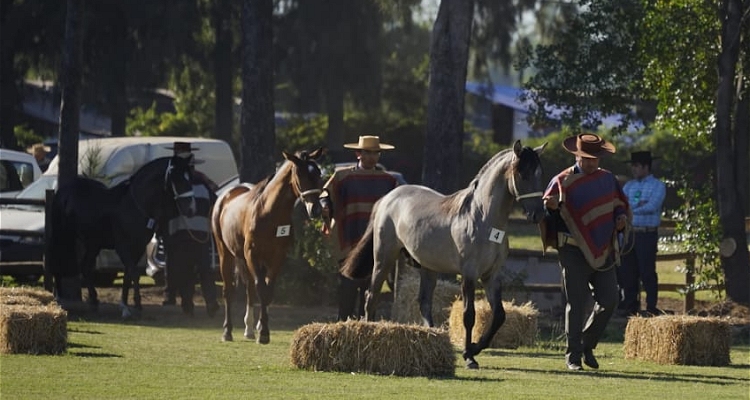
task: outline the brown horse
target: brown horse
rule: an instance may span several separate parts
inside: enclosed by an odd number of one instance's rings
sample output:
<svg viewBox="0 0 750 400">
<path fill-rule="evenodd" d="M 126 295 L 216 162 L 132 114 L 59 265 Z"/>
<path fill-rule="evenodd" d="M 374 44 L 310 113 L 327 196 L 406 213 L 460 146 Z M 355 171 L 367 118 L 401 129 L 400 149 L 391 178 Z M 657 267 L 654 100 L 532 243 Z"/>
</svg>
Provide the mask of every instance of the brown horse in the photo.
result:
<svg viewBox="0 0 750 400">
<path fill-rule="evenodd" d="M 283 153 L 286 160 L 275 174 L 258 183 L 252 188 L 241 184 L 225 192 L 215 203 L 212 218 L 212 227 L 220 263 L 220 270 L 223 282 L 223 296 L 225 303 L 223 341 L 232 341 L 231 309 L 236 269 L 246 286 L 245 338 L 255 339 L 253 327 L 253 302 L 257 295 L 260 305 L 256 328 L 259 332 L 258 343 L 267 344 L 270 340 L 267 308 L 272 300 L 274 284 L 284 262 L 289 248 L 293 243 L 292 216 L 295 203 L 299 200 L 304 202 L 309 218 L 320 216 L 319 195 L 323 184 L 321 170 L 315 160 L 323 154 L 323 148 L 311 152 L 303 151 L 295 154 Z"/>
</svg>

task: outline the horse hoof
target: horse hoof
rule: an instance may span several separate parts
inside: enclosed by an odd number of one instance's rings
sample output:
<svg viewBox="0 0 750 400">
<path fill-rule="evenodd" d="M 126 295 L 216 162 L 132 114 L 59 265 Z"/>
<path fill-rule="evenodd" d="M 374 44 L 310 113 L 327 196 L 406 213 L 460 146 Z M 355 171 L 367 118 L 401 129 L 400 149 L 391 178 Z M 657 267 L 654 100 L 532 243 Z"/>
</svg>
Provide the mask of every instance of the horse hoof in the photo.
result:
<svg viewBox="0 0 750 400">
<path fill-rule="evenodd" d="M 257 341 L 258 344 L 269 344 L 270 342 L 270 336 L 268 335 L 260 335 Z"/>
<path fill-rule="evenodd" d="M 233 340 L 233 336 L 230 334 L 224 334 L 222 337 L 222 341 L 225 342 L 232 342 Z"/>
<path fill-rule="evenodd" d="M 469 369 L 479 369 L 479 366 L 477 362 L 473 359 L 470 359 L 466 360 L 466 368 Z"/>
</svg>

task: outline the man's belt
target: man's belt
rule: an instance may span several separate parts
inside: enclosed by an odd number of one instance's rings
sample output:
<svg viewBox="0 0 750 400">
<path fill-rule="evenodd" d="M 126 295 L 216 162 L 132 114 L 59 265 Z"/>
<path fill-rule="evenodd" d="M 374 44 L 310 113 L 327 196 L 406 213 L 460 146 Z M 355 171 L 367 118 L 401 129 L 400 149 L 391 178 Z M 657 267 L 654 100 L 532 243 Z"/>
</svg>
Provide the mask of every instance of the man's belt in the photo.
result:
<svg viewBox="0 0 750 400">
<path fill-rule="evenodd" d="M 658 231 L 658 227 L 637 227 L 636 226 L 632 227 L 632 229 L 633 232 L 656 232 Z"/>
<path fill-rule="evenodd" d="M 559 231 L 557 235 L 558 237 L 558 247 L 561 247 L 565 245 L 575 246 L 578 247 L 578 245 L 574 238 L 568 234 L 560 232 Z"/>
</svg>

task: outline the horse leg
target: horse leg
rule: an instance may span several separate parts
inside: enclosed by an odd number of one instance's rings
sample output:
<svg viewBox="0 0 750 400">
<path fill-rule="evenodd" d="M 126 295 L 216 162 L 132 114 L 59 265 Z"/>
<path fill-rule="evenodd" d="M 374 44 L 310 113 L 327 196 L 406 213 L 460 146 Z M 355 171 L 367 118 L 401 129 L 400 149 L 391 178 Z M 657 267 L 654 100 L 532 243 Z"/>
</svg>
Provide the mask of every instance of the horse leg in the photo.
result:
<svg viewBox="0 0 750 400">
<path fill-rule="evenodd" d="M 220 269 L 223 285 L 222 296 L 225 302 L 222 341 L 233 341 L 232 331 L 233 327 L 231 318 L 233 297 L 235 290 L 235 259 L 227 249 L 217 240 L 217 250 L 219 250 Z"/>
<path fill-rule="evenodd" d="M 418 266 L 420 275 L 420 283 L 418 297 L 422 319 L 424 325 L 430 327 L 434 327 L 434 322 L 432 316 L 432 312 L 433 296 L 437 281 L 437 276 L 434 272 Z"/>
<path fill-rule="evenodd" d="M 463 322 L 465 329 L 465 342 L 463 357 L 466 363 L 466 367 L 470 369 L 477 369 L 479 368 L 478 364 L 473 357 L 479 352 L 476 349 L 476 345 L 472 341 L 472 333 L 475 320 L 475 307 L 474 303 L 475 297 L 475 281 L 471 279 L 464 279 L 462 282 L 462 291 L 464 307 L 463 316 Z"/>
<path fill-rule="evenodd" d="M 491 321 L 489 325 L 481 337 L 476 348 L 476 354 L 488 347 L 495 334 L 503 324 L 506 318 L 506 314 L 503 307 L 502 300 L 502 281 L 500 273 L 495 273 L 489 282 L 485 282 L 485 293 L 492 312 Z"/>
<path fill-rule="evenodd" d="M 250 340 L 255 340 L 255 323 L 258 319 L 258 317 L 254 307 L 254 300 L 256 296 L 256 282 L 248 279 L 245 283 L 246 311 L 245 309 L 244 321 L 245 325 L 244 337 Z"/>
<path fill-rule="evenodd" d="M 387 277 L 395 262 L 395 259 L 387 259 L 383 255 L 386 253 L 374 252 L 374 262 L 373 271 L 369 288 L 366 295 L 365 302 L 365 319 L 368 321 L 374 321 L 376 316 L 376 310 L 377 304 L 382 288 L 383 284 Z"/>
<path fill-rule="evenodd" d="M 265 268 L 258 268 L 256 283 L 256 289 L 259 300 L 259 314 L 256 328 L 259 332 L 257 343 L 261 344 L 268 344 L 270 341 L 268 307 L 272 300 L 273 294 L 273 282 L 267 275 Z"/>
<path fill-rule="evenodd" d="M 91 311 L 96 312 L 98 311 L 99 302 L 94 280 L 94 273 L 96 256 L 96 252 L 87 249 L 83 249 L 83 256 L 80 261 L 83 283 L 87 287 L 88 297 L 87 302 Z"/>
</svg>

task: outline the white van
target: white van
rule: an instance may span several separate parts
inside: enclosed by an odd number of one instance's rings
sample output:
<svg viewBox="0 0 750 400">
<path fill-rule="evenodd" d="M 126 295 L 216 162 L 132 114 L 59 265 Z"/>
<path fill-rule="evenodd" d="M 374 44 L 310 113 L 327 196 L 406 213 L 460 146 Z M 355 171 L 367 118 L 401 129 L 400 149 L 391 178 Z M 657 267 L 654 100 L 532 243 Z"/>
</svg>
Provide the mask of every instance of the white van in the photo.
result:
<svg viewBox="0 0 750 400">
<path fill-rule="evenodd" d="M 157 158 L 172 156 L 173 152 L 170 148 L 177 141 L 190 142 L 196 159 L 204 160 L 203 164 L 196 165 L 196 169 L 205 174 L 218 185 L 237 174 L 237 165 L 230 147 L 226 142 L 215 139 L 188 137 L 118 137 L 114 138 L 88 139 L 79 141 L 79 151 L 78 173 L 85 176 L 102 181 L 109 187 L 114 186 L 128 178 L 143 165 Z M 51 162 L 49 167 L 44 175 L 58 175 L 59 160 L 57 155 Z"/>
<path fill-rule="evenodd" d="M 22 190 L 41 176 L 42 172 L 35 158 L 29 153 L 5 149 L 0 149 L 0 197 L 14 197 Z"/>
<path fill-rule="evenodd" d="M 116 138 L 87 139 L 79 141 L 79 152 L 78 173 L 101 181 L 110 187 L 127 179 L 141 167 L 156 158 L 172 156 L 173 152 L 170 148 L 177 141 L 190 142 L 196 158 L 205 161 L 195 166 L 197 170 L 205 174 L 215 183 L 220 184 L 238 175 L 237 168 L 232 151 L 227 143 L 216 139 L 181 137 L 120 137 Z M 27 277 L 38 278 L 42 273 L 42 263 L 44 246 L 40 239 L 44 231 L 44 209 L 38 206 L 4 207 L 0 210 L 0 230 L 13 231 L 13 236 L 3 235 L 0 251 L 0 274 L 6 274 L 23 279 Z M 123 268 L 121 261 L 113 250 L 103 249 L 96 260 L 97 286 L 105 286 L 112 283 L 117 275 Z M 30 199 L 44 199 L 46 189 L 56 189 L 59 161 L 57 155 L 38 180 L 20 193 L 18 197 Z M 140 266 L 145 270 L 145 261 L 141 261 Z M 29 260 L 40 264 L 29 265 Z M 24 236 L 24 231 L 30 232 Z"/>
</svg>

